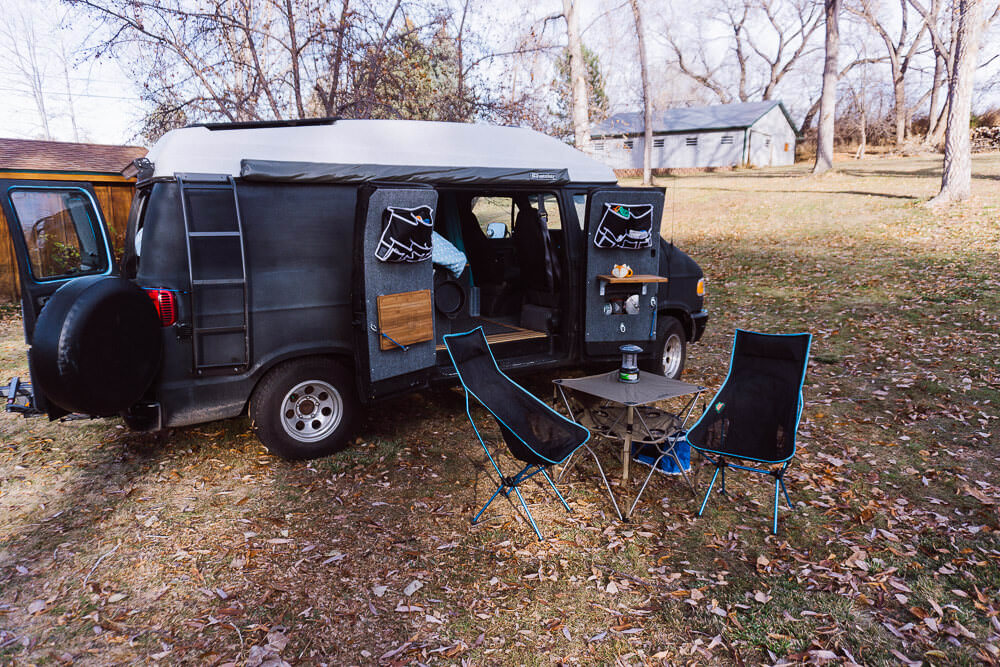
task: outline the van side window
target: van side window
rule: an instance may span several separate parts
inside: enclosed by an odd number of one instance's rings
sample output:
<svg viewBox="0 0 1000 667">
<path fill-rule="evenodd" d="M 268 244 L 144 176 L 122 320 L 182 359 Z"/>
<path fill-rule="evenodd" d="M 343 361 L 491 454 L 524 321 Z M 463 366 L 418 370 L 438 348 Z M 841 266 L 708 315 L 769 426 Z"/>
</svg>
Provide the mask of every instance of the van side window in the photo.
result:
<svg viewBox="0 0 1000 667">
<path fill-rule="evenodd" d="M 95 209 L 89 195 L 81 189 L 14 188 L 9 192 L 10 201 L 24 236 L 32 277 L 39 281 L 105 272 L 109 267 Z"/>
<path fill-rule="evenodd" d="M 543 208 L 547 216 L 547 227 L 551 230 L 558 230 L 562 229 L 562 222 L 557 198 L 552 193 L 547 193 L 534 196 L 530 196 L 529 201 L 540 212 Z"/>
<path fill-rule="evenodd" d="M 585 229 L 586 219 L 586 213 L 587 197 L 586 193 L 576 193 L 572 195 L 574 207 L 576 211 L 578 223 L 581 230 Z"/>
<path fill-rule="evenodd" d="M 149 189 L 144 189 L 137 192 L 132 202 L 127 222 L 125 246 L 122 261 L 122 272 L 125 277 L 135 277 L 140 263 L 140 257 L 142 250 L 142 241 L 146 207 L 149 197 Z"/>
</svg>

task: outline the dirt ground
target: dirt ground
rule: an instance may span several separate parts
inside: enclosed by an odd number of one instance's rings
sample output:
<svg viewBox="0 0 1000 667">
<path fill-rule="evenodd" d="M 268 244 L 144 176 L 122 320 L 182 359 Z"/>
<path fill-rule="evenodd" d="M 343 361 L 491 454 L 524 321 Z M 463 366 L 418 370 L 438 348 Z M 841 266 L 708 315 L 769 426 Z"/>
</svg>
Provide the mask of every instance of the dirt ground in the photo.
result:
<svg viewBox="0 0 1000 667">
<path fill-rule="evenodd" d="M 285 463 L 267 454 L 242 418 L 154 434 L 133 434 L 115 420 L 55 422 L 0 414 L 0 662 L 23 664 L 432 664 L 724 664 L 792 662 L 965 664 L 1000 661 L 1000 553 L 998 549 L 1000 370 L 1000 154 L 975 157 L 974 200 L 942 212 L 922 207 L 940 183 L 940 159 L 911 158 L 838 162 L 839 173 L 809 178 L 806 166 L 662 178 L 668 197 L 662 232 L 699 261 L 708 276 L 709 332 L 690 349 L 686 379 L 714 388 L 724 379 L 734 327 L 779 332 L 807 330 L 815 334 L 797 455 L 787 475 L 795 511 L 781 510 L 778 536 L 768 534 L 772 490 L 764 480 L 732 474 L 727 497 L 715 496 L 700 519 L 697 502 L 679 479 L 657 476 L 630 524 L 618 522 L 589 465 L 583 464 L 561 485 L 574 512 L 567 515 L 541 485 L 528 485 L 525 495 L 547 539 L 539 543 L 511 503 L 497 502 L 475 528 L 468 519 L 493 490 L 457 390 L 410 395 L 371 411 L 353 448 L 335 457 L 306 463 Z M 20 320 L 8 309 L 0 318 L 0 380 L 26 372 Z M 551 374 L 526 380 L 538 396 L 551 397 Z M 704 490 L 710 471 L 696 462 L 696 483 Z"/>
</svg>

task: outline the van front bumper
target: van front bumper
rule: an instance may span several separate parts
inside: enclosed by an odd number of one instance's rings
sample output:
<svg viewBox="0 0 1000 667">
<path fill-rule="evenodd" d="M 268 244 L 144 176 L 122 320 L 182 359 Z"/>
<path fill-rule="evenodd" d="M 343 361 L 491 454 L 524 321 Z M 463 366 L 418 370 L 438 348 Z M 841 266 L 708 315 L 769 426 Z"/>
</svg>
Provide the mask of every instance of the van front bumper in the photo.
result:
<svg viewBox="0 0 1000 667">
<path fill-rule="evenodd" d="M 702 310 L 697 313 L 693 313 L 691 316 L 693 326 L 691 342 L 696 342 L 700 340 L 704 333 L 709 318 L 709 314 L 707 310 Z"/>
</svg>

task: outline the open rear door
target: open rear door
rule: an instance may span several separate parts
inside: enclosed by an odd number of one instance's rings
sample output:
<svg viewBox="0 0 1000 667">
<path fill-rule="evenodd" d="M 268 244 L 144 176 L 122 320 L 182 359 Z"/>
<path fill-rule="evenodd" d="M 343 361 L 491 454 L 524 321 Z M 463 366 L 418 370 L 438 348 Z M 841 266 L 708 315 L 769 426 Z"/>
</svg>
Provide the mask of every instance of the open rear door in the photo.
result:
<svg viewBox="0 0 1000 667">
<path fill-rule="evenodd" d="M 90 184 L 79 182 L 49 181 L 0 180 L 0 205 L 7 222 L 19 273 L 25 336 L 27 344 L 32 344 L 37 318 L 46 301 L 59 287 L 72 280 L 83 276 L 111 274 L 114 270 L 110 239 L 94 192 Z M 50 407 L 35 385 L 34 407 L 43 411 Z"/>
<path fill-rule="evenodd" d="M 622 344 L 633 343 L 649 351 L 656 337 L 655 324 L 657 283 L 666 280 L 657 276 L 660 226 L 663 211 L 664 191 L 658 188 L 616 188 L 591 191 L 588 202 L 584 310 L 584 345 L 587 356 L 615 355 Z M 631 275 L 615 277 L 615 266 L 628 267 Z"/>
<path fill-rule="evenodd" d="M 437 204 L 437 192 L 431 188 L 405 187 L 364 188 L 359 197 L 354 243 L 354 304 L 359 395 L 370 399 L 424 385 L 436 360 L 433 321 L 433 268 L 431 258 L 431 235 Z"/>
</svg>

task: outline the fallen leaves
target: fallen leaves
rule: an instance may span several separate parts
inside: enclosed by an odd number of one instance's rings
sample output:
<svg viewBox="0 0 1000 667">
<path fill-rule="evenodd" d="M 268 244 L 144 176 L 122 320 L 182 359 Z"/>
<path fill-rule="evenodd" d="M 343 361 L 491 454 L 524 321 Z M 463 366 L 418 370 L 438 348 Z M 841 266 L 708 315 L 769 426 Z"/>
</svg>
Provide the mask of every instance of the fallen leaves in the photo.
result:
<svg viewBox="0 0 1000 667">
<path fill-rule="evenodd" d="M 467 520 L 489 495 L 458 394 L 449 390 L 408 396 L 374 412 L 354 446 L 336 456 L 306 463 L 280 463 L 256 445 L 244 421 L 154 435 L 129 434 L 107 422 L 56 424 L 0 417 L 0 652 L 26 663 L 98 656 L 107 663 L 198 663 L 272 665 L 289 663 L 496 664 L 514 654 L 529 662 L 594 662 L 708 664 L 1000 662 L 1000 568 L 997 371 L 988 361 L 1000 358 L 995 255 L 997 193 L 989 193 L 959 217 L 920 218 L 904 201 L 811 191 L 806 178 L 736 174 L 677 178 L 679 208 L 699 224 L 679 227 L 682 243 L 716 279 L 708 306 L 714 321 L 689 356 L 689 377 L 714 388 L 724 380 L 733 327 L 752 323 L 777 331 L 809 329 L 816 335 L 797 454 L 786 478 L 796 510 L 781 509 L 778 537 L 768 536 L 770 493 L 735 473 L 727 481 L 728 497 L 712 501 L 703 517 L 683 484 L 655 477 L 631 524 L 619 524 L 586 462 L 559 485 L 575 511 L 566 516 L 547 489 L 525 488 L 525 497 L 550 540 L 535 545 L 529 525 L 501 498 L 473 530 Z M 841 177 L 831 188 L 903 194 L 930 177 L 869 175 Z M 0 367 L 10 376 L 12 355 L 23 358 L 20 322 L 0 322 Z M 853 166 L 891 171 L 904 161 L 880 160 Z M 552 390 L 546 376 L 529 387 L 540 397 Z"/>
</svg>

